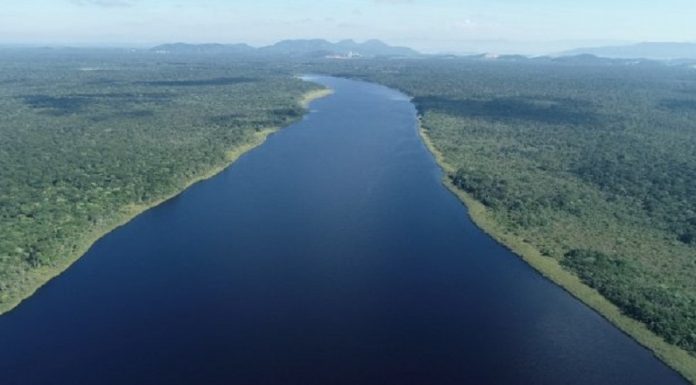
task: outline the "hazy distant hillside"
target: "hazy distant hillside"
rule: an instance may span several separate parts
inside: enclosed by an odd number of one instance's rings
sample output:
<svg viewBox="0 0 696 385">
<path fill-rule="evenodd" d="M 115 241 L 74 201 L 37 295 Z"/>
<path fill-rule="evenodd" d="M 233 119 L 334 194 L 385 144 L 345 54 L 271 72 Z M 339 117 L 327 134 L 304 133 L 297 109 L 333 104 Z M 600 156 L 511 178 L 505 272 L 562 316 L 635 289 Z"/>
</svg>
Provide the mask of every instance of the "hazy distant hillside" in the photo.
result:
<svg viewBox="0 0 696 385">
<path fill-rule="evenodd" d="M 227 45 L 219 44 L 197 44 L 176 43 L 172 44 L 166 44 L 154 47 L 151 51 L 162 53 L 194 54 L 246 54 L 253 53 L 256 49 L 246 44 L 231 44 Z"/>
<path fill-rule="evenodd" d="M 150 50 L 154 52 L 166 54 L 216 54 L 275 55 L 317 57 L 376 57 L 380 56 L 401 57 L 408 57 L 420 55 L 417 51 L 406 47 L 395 47 L 378 40 L 370 40 L 360 43 L 350 40 L 345 40 L 334 43 L 321 39 L 308 39 L 306 40 L 285 40 L 269 46 L 257 48 L 244 44 L 225 45 L 221 44 L 187 44 L 181 43 L 160 45 Z"/>
<path fill-rule="evenodd" d="M 606 57 L 619 58 L 643 58 L 661 60 L 686 59 L 696 59 L 696 43 L 642 43 L 634 45 L 620 46 L 597 47 L 581 48 L 563 53 L 566 55 L 589 54 Z"/>
<path fill-rule="evenodd" d="M 602 57 L 590 54 L 582 54 L 559 56 L 537 56 L 533 57 L 521 55 L 499 55 L 498 54 L 486 54 L 465 56 L 460 58 L 476 61 L 517 63 L 522 65 L 527 64 L 558 64 L 566 66 L 637 66 L 645 67 L 650 66 L 662 66 L 667 64 L 674 65 L 689 65 L 693 64 L 691 60 L 665 62 L 651 59 L 633 58 L 629 59 L 619 58 Z M 448 58 L 447 56 L 436 56 L 439 58 L 444 59 Z M 455 57 L 448 57 L 451 59 L 457 58 Z"/>
</svg>

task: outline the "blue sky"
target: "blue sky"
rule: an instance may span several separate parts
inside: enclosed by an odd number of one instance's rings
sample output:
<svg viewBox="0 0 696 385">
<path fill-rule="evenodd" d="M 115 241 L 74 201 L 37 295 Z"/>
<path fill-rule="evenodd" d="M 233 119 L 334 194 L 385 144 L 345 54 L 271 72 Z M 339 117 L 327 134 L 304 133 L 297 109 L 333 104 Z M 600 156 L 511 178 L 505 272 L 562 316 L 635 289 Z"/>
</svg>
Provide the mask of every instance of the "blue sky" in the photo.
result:
<svg viewBox="0 0 696 385">
<path fill-rule="evenodd" d="M 549 52 L 577 46 L 643 41 L 696 41 L 696 0 L 583 0 L 470 0 L 215 0 L 3 0 L 0 12 L 0 44 L 126 45 L 143 46 L 173 41 L 267 44 L 286 38 L 326 38 L 330 40 L 379 38 L 391 43 L 406 45 L 428 52 L 515 51 L 527 53 Z"/>
</svg>

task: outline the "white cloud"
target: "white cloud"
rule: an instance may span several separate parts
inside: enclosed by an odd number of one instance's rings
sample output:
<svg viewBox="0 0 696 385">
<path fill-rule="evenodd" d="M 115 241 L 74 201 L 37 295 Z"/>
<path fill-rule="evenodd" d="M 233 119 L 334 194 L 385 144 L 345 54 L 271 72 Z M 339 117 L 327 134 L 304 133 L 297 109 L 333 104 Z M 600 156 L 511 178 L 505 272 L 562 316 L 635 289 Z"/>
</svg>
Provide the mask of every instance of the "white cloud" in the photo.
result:
<svg viewBox="0 0 696 385">
<path fill-rule="evenodd" d="M 470 19 L 465 19 L 461 21 L 459 21 L 454 23 L 454 27 L 457 29 L 468 30 L 472 30 L 477 28 L 477 23 L 476 23 Z"/>
</svg>

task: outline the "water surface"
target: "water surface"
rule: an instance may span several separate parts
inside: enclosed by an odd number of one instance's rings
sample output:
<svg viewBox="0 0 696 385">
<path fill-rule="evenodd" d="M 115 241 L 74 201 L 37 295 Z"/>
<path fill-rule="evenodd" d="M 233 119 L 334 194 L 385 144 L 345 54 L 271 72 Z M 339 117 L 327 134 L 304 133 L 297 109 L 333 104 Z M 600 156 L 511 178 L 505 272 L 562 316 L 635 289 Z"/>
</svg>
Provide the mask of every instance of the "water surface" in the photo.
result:
<svg viewBox="0 0 696 385">
<path fill-rule="evenodd" d="M 215 178 L 196 185 L 174 199 L 146 213 L 99 241 L 78 263 L 0 321 L 0 385 L 100 384 L 621 384 L 683 384 L 679 376 L 591 310 L 542 277 L 471 224 L 464 208 L 440 183 L 442 174 L 417 135 L 415 109 L 404 95 L 378 85 L 319 76 L 315 80 L 336 90 L 335 94 L 312 104 L 313 111 L 303 121 L 281 131 Z"/>
</svg>

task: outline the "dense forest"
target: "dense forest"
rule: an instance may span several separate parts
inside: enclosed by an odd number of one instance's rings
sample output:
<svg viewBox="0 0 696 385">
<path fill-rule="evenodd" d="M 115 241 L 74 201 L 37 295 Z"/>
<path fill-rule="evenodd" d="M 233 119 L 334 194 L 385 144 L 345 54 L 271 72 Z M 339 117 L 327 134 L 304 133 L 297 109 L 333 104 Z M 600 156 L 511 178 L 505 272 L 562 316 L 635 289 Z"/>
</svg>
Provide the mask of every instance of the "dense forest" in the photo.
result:
<svg viewBox="0 0 696 385">
<path fill-rule="evenodd" d="M 555 259 L 628 314 L 671 343 L 696 355 L 696 70 L 662 65 L 580 65 L 561 62 L 442 59 L 436 60 L 326 63 L 309 65 L 313 70 L 374 81 L 399 89 L 414 97 L 425 131 L 452 170 L 448 176 L 452 183 L 486 206 L 488 212 L 505 231 L 534 246 L 544 255 Z"/>
<path fill-rule="evenodd" d="M 159 56 L 108 50 L 17 50 L 5 51 L 0 59 L 0 235 L 0 312 L 6 310 L 69 264 L 97 237 L 145 207 L 179 191 L 189 183 L 228 163 L 235 149 L 258 139 L 258 132 L 283 126 L 302 116 L 304 111 L 299 102 L 300 97 L 317 86 L 302 81 L 276 67 L 267 69 L 263 64 L 226 61 L 182 60 L 163 62 Z"/>
<path fill-rule="evenodd" d="M 131 216 L 134 212 L 181 190 L 186 184 L 228 163 L 234 150 L 254 141 L 258 132 L 288 124 L 304 114 L 298 98 L 317 87 L 294 78 L 291 73 L 319 72 L 380 82 L 413 96 L 427 135 L 451 169 L 446 177 L 457 187 L 485 205 L 488 213 L 502 228 L 552 258 L 619 307 L 623 313 L 639 321 L 667 341 L 696 355 L 696 70 L 655 64 L 615 65 L 584 63 L 439 58 L 406 60 L 284 61 L 248 61 L 223 57 L 201 58 L 106 51 L 14 50 L 0 58 L 0 313 L 66 266 L 98 236 Z"/>
</svg>

